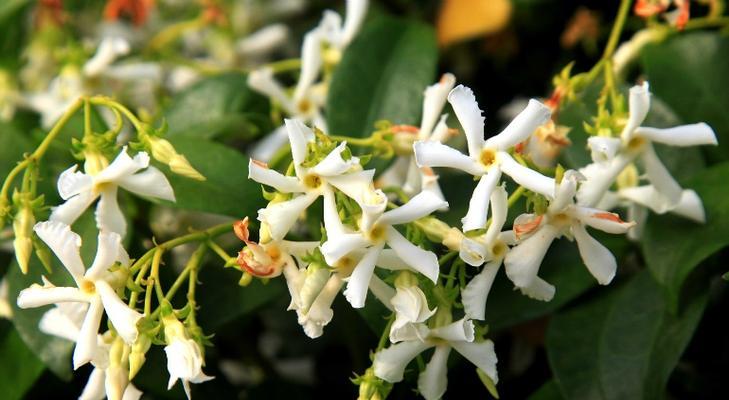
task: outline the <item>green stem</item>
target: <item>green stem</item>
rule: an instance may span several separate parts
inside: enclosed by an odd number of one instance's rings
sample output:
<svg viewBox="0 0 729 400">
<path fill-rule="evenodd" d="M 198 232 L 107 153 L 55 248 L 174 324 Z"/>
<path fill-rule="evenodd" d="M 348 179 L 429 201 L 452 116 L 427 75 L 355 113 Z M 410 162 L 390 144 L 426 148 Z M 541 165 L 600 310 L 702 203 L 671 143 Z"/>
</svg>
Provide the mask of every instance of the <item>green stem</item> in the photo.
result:
<svg viewBox="0 0 729 400">
<path fill-rule="evenodd" d="M 606 60 L 611 58 L 616 48 L 626 20 L 632 4 L 632 0 L 621 0 L 620 6 L 616 20 L 613 26 L 606 46 L 601 59 Z"/>
<path fill-rule="evenodd" d="M 389 337 L 389 333 L 391 329 L 391 327 L 394 321 L 394 314 L 391 314 L 388 318 L 388 322 L 379 340 L 378 345 L 375 351 L 376 352 L 377 352 L 383 349 L 387 343 Z"/>
<path fill-rule="evenodd" d="M 267 64 L 267 67 L 272 69 L 274 73 L 278 73 L 301 69 L 302 60 L 297 58 L 295 59 L 290 59 L 282 60 L 274 62 Z"/>
</svg>

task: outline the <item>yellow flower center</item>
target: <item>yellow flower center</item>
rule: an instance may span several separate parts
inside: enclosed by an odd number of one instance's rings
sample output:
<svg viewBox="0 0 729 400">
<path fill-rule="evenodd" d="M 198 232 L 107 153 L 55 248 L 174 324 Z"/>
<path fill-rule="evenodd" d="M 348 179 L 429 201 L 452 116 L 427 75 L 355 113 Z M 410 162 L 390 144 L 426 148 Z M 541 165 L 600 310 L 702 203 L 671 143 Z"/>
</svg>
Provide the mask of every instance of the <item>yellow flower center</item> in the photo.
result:
<svg viewBox="0 0 729 400">
<path fill-rule="evenodd" d="M 375 242 L 379 242 L 385 239 L 386 235 L 386 231 L 384 226 L 380 225 L 374 225 L 369 231 L 367 235 L 367 237 L 370 241 Z"/>
<path fill-rule="evenodd" d="M 307 188 L 314 189 L 315 189 L 319 188 L 322 184 L 322 178 L 319 176 L 315 174 L 307 174 L 304 178 L 303 180 L 304 184 Z"/>
<path fill-rule="evenodd" d="M 550 217 L 550 221 L 553 225 L 562 226 L 567 225 L 570 223 L 571 219 L 567 214 L 563 213 L 558 213 L 556 214 L 555 214 Z"/>
<path fill-rule="evenodd" d="M 493 246 L 491 250 L 492 253 L 494 257 L 501 257 L 506 253 L 507 247 L 502 241 L 497 241 Z"/>
<path fill-rule="evenodd" d="M 305 114 L 307 114 L 312 108 L 312 103 L 308 100 L 306 99 L 302 99 L 304 100 L 299 101 L 297 106 L 300 113 Z"/>
<path fill-rule="evenodd" d="M 85 279 L 81 281 L 80 286 L 81 291 L 87 294 L 93 294 L 96 292 L 96 288 L 94 282 L 89 280 Z"/>
<path fill-rule="evenodd" d="M 634 137 L 629 141 L 627 146 L 629 150 L 634 151 L 635 151 L 640 149 L 645 145 L 646 141 L 644 138 L 638 137 Z"/>
<path fill-rule="evenodd" d="M 496 152 L 492 149 L 483 149 L 480 155 L 479 160 L 484 166 L 488 167 L 492 165 L 496 160 Z"/>
</svg>

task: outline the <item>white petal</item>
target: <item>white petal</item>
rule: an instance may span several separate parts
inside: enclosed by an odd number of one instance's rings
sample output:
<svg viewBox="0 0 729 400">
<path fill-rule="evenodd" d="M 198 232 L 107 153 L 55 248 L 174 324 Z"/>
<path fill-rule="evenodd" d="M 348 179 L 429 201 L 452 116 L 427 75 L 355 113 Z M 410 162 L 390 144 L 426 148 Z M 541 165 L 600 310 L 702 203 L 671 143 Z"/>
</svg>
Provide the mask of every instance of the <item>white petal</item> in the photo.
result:
<svg viewBox="0 0 729 400">
<path fill-rule="evenodd" d="M 430 310 L 428 307 L 428 303 L 424 293 L 418 286 L 408 286 L 404 287 L 397 287 L 394 295 L 390 301 L 397 315 L 396 320 L 415 323 L 421 323 L 426 321 L 435 313 L 436 309 Z"/>
<path fill-rule="evenodd" d="M 394 225 L 403 224 L 414 221 L 426 216 L 443 207 L 447 207 L 448 203 L 444 201 L 437 196 L 430 192 L 422 192 L 411 198 L 407 203 L 399 207 L 386 212 L 378 219 L 378 223 L 389 225 Z"/>
<path fill-rule="evenodd" d="M 360 308 L 364 307 L 365 302 L 368 292 L 369 282 L 374 271 L 376 261 L 380 251 L 382 250 L 382 246 L 372 246 L 365 254 L 355 267 L 347 282 L 347 286 L 344 292 L 345 297 L 349 301 L 353 308 Z"/>
<path fill-rule="evenodd" d="M 574 197 L 576 193 L 578 181 L 585 178 L 578 172 L 573 170 L 569 170 L 564 173 L 562 181 L 556 185 L 554 198 L 550 203 L 548 209 L 548 213 L 557 213 L 561 212 L 570 205 L 574 204 Z"/>
<path fill-rule="evenodd" d="M 247 80 L 248 86 L 254 90 L 274 100 L 280 104 L 288 114 L 294 114 L 295 110 L 291 100 L 279 82 L 274 77 L 274 71 L 269 67 L 265 67 L 249 72 Z"/>
<path fill-rule="evenodd" d="M 137 388 L 131 383 L 129 383 L 126 388 L 123 395 L 121 400 L 139 400 L 143 394 L 144 393 Z"/>
<path fill-rule="evenodd" d="M 327 241 L 321 245 L 320 249 L 328 265 L 334 265 L 341 259 L 351 253 L 359 249 L 363 249 L 370 244 L 360 233 L 342 233 L 334 236 L 327 236 Z"/>
<path fill-rule="evenodd" d="M 508 212 L 508 196 L 506 191 L 503 186 L 497 186 L 493 191 L 490 198 L 491 206 L 491 222 L 485 235 L 485 242 L 491 244 L 495 243 L 506 221 Z"/>
<path fill-rule="evenodd" d="M 633 228 L 628 231 L 627 235 L 628 239 L 634 241 L 638 241 L 641 239 L 647 218 L 649 213 L 647 208 L 635 203 L 628 205 L 627 214 L 629 219 L 636 222 L 636 224 Z"/>
<path fill-rule="evenodd" d="M 164 174 L 157 168 L 151 166 L 142 172 L 121 178 L 116 182 L 126 190 L 140 196 L 162 199 L 174 202 L 175 198 L 174 192 L 170 183 Z"/>
<path fill-rule="evenodd" d="M 472 230 L 485 228 L 488 217 L 488 208 L 491 195 L 501 178 L 501 170 L 498 168 L 491 168 L 488 173 L 480 178 L 479 182 L 474 190 L 470 199 L 467 214 L 462 218 L 463 230 L 465 232 Z"/>
<path fill-rule="evenodd" d="M 433 252 L 427 251 L 417 246 L 410 242 L 393 227 L 387 227 L 387 243 L 397 254 L 400 258 L 414 270 L 422 274 L 435 283 L 437 281 L 439 270 L 438 258 Z"/>
<path fill-rule="evenodd" d="M 244 59 L 262 57 L 284 44 L 290 35 L 288 27 L 282 23 L 275 23 L 263 27 L 251 33 L 237 41 L 235 47 L 237 53 L 242 55 Z"/>
<path fill-rule="evenodd" d="M 411 269 L 397 254 L 394 250 L 390 249 L 384 249 L 380 254 L 377 261 L 376 265 L 381 268 L 392 270 L 400 270 Z"/>
<path fill-rule="evenodd" d="M 459 85 L 448 94 L 448 99 L 460 123 L 464 130 L 468 144 L 468 149 L 470 157 L 478 157 L 480 154 L 484 145 L 484 128 L 485 120 L 473 93 L 471 89 L 463 85 Z"/>
<path fill-rule="evenodd" d="M 80 247 L 82 243 L 81 237 L 77 234 L 71 231 L 70 227 L 64 223 L 52 221 L 48 221 L 38 223 L 34 226 L 34 230 L 40 239 L 46 243 L 63 265 L 77 281 L 84 275 L 85 268 L 80 255 Z"/>
<path fill-rule="evenodd" d="M 381 379 L 393 383 L 402 381 L 405 368 L 416 356 L 431 346 L 424 342 L 417 340 L 413 341 L 407 341 L 393 345 L 376 353 L 374 357 L 373 364 L 374 374 Z"/>
<path fill-rule="evenodd" d="M 717 145 L 718 144 L 716 135 L 712 128 L 704 122 L 700 123 L 683 125 L 665 129 L 642 127 L 638 128 L 635 133 L 654 142 L 662 143 L 673 146 Z"/>
<path fill-rule="evenodd" d="M 651 185 L 645 185 L 643 186 L 638 186 L 621 189 L 618 193 L 619 197 L 640 205 L 649 208 L 655 213 L 662 214 L 667 212 L 674 208 L 674 206 L 668 198 L 660 193 Z"/>
<path fill-rule="evenodd" d="M 21 291 L 18 296 L 17 301 L 18 307 L 23 309 L 39 307 L 51 304 L 66 302 L 83 302 L 87 301 L 87 297 L 76 288 L 72 287 L 42 287 L 38 285 L 34 285 Z"/>
<path fill-rule="evenodd" d="M 340 175 L 359 165 L 359 159 L 356 157 L 352 157 L 348 160 L 344 160 L 341 153 L 345 150 L 346 142 L 342 142 L 323 159 L 311 169 L 311 172 L 326 177 Z"/>
<path fill-rule="evenodd" d="M 518 184 L 532 191 L 543 195 L 548 198 L 553 198 L 554 192 L 555 182 L 553 178 L 546 177 L 538 172 L 533 170 L 518 163 L 506 152 L 499 152 L 497 155 L 501 170 L 510 177 Z"/>
<path fill-rule="evenodd" d="M 251 158 L 265 162 L 270 162 L 274 155 L 288 143 L 288 134 L 285 126 L 281 125 L 271 132 L 266 135 L 251 146 L 250 153 Z"/>
<path fill-rule="evenodd" d="M 697 193 L 693 190 L 684 190 L 679 204 L 671 210 L 671 213 L 687 218 L 699 223 L 705 223 L 706 220 L 704 208 L 701 200 Z"/>
<path fill-rule="evenodd" d="M 333 311 L 331 307 L 336 296 L 341 288 L 343 283 L 341 279 L 335 274 L 330 277 L 325 286 L 315 300 L 306 315 L 302 314 L 299 315 L 299 322 L 304 328 L 305 333 L 311 338 L 316 338 L 322 335 L 324 327 L 329 324 L 333 317 Z"/>
<path fill-rule="evenodd" d="M 102 400 L 106 398 L 105 385 L 105 379 L 106 377 L 105 370 L 100 368 L 94 368 L 90 375 L 86 384 L 78 400 Z"/>
<path fill-rule="evenodd" d="M 402 187 L 405 182 L 408 173 L 411 157 L 401 156 L 395 158 L 395 161 L 376 179 L 376 186 L 382 188 L 393 186 Z"/>
<path fill-rule="evenodd" d="M 117 233 L 109 232 L 100 232 L 98 236 L 97 245 L 97 250 L 95 258 L 91 266 L 87 271 L 85 275 L 86 279 L 95 279 L 99 277 L 111 267 L 114 263 L 119 262 L 126 267 L 129 263 L 129 257 L 122 245 L 121 238 Z"/>
<path fill-rule="evenodd" d="M 97 196 L 90 191 L 86 191 L 74 196 L 70 198 L 60 205 L 52 208 L 52 212 L 49 218 L 50 221 L 56 221 L 68 225 L 72 225 L 86 210 L 96 198 Z"/>
<path fill-rule="evenodd" d="M 594 163 L 580 169 L 580 173 L 584 174 L 585 180 L 580 186 L 576 194 L 577 199 L 579 204 L 584 206 L 593 207 L 599 202 L 608 190 L 622 170 L 632 161 L 634 155 L 627 155 L 619 154 L 610 161 L 605 163 Z"/>
<path fill-rule="evenodd" d="M 427 139 L 431 141 L 444 142 L 448 140 L 451 135 L 451 132 L 448 127 L 447 122 L 448 114 L 442 114 L 438 122 L 430 135 Z"/>
<path fill-rule="evenodd" d="M 465 317 L 447 325 L 431 329 L 430 334 L 435 337 L 451 342 L 456 342 L 460 341 L 473 342 L 475 333 L 473 322 Z"/>
<path fill-rule="evenodd" d="M 112 186 L 102 192 L 95 212 L 97 227 L 102 231 L 115 232 L 123 236 L 126 234 L 126 221 L 117 201 L 117 186 Z"/>
<path fill-rule="evenodd" d="M 93 183 L 93 179 L 91 176 L 81 172 L 77 172 L 77 165 L 74 165 L 60 174 L 57 183 L 58 193 L 63 200 L 67 200 L 73 196 L 91 190 Z"/>
<path fill-rule="evenodd" d="M 419 374 L 418 381 L 418 390 L 423 397 L 427 400 L 437 400 L 441 398 L 446 391 L 448 382 L 447 379 L 447 365 L 448 357 L 452 348 L 447 345 L 440 345 L 436 347 L 432 357 L 426 366 L 425 370 Z"/>
<path fill-rule="evenodd" d="M 66 303 L 60 303 L 43 314 L 38 325 L 40 331 L 47 334 L 63 338 L 73 342 L 77 341 L 83 320 L 87 313 L 88 309 L 88 304 L 79 302 L 70 302 Z"/>
<path fill-rule="evenodd" d="M 439 142 L 429 141 L 416 141 L 413 146 L 414 152 L 418 166 L 423 167 L 446 167 L 458 169 L 473 175 L 478 176 L 483 175 L 486 171 L 482 165 L 470 157 L 463 154 L 459 151 L 443 144 Z"/>
<path fill-rule="evenodd" d="M 464 289 L 461 292 L 462 301 L 466 317 L 479 320 L 485 319 L 485 307 L 488 296 L 497 273 L 503 260 L 499 260 L 490 262 L 484 266 L 482 270 L 478 275 L 474 276 Z"/>
<path fill-rule="evenodd" d="M 514 247 L 507 253 L 504 262 L 507 275 L 512 282 L 518 287 L 525 287 L 530 285 L 536 276 L 543 259 L 552 242 L 559 233 L 558 229 L 548 224 L 542 226 L 530 236 Z"/>
<path fill-rule="evenodd" d="M 427 341 L 429 330 L 425 324 L 419 323 L 406 323 L 402 326 L 396 327 L 397 319 L 396 319 L 391 328 L 389 335 L 389 339 L 391 343 L 414 341 L 424 342 Z"/>
<path fill-rule="evenodd" d="M 574 216 L 587 225 L 605 232 L 615 234 L 622 234 L 626 232 L 636 224 L 633 222 L 626 222 L 621 220 L 618 214 L 612 213 L 597 209 L 577 206 L 573 210 Z"/>
<path fill-rule="evenodd" d="M 619 138 L 596 136 L 592 136 L 588 138 L 588 146 L 591 151 L 591 157 L 594 163 L 602 163 L 610 161 L 616 154 L 620 148 L 622 143 Z"/>
<path fill-rule="evenodd" d="M 556 291 L 555 287 L 542 279 L 540 277 L 536 276 L 528 286 L 520 287 L 521 293 L 533 299 L 547 302 L 552 300 Z"/>
<path fill-rule="evenodd" d="M 675 180 L 657 156 L 652 146 L 648 144 L 642 155 L 642 159 L 648 178 L 657 191 L 668 199 L 672 206 L 675 206 L 680 200 L 683 189 Z"/>
<path fill-rule="evenodd" d="M 629 118 L 621 134 L 622 140 L 627 143 L 633 136 L 635 131 L 644 121 L 650 108 L 650 95 L 648 82 L 647 81 L 640 85 L 633 86 L 630 90 L 629 99 Z"/>
<path fill-rule="evenodd" d="M 270 204 L 265 208 L 258 211 L 258 220 L 268 224 L 272 238 L 277 241 L 283 239 L 300 216 L 318 197 L 318 193 L 308 193 L 306 194 L 297 196 L 290 200 L 282 202 Z"/>
<path fill-rule="evenodd" d="M 306 190 L 297 177 L 285 176 L 277 171 L 268 168 L 265 164 L 261 165 L 261 163 L 253 159 L 250 159 L 248 169 L 249 173 L 248 178 L 265 185 L 269 186 L 282 193 L 292 193 L 303 192 Z"/>
<path fill-rule="evenodd" d="M 150 159 L 148 154 L 145 152 L 139 152 L 132 158 L 127 153 L 127 148 L 125 145 L 121 151 L 108 167 L 107 167 L 94 176 L 94 183 L 115 182 L 121 178 L 129 176 L 140 170 L 148 167 Z"/>
<path fill-rule="evenodd" d="M 426 88 L 424 93 L 421 123 L 419 133 L 419 138 L 424 140 L 429 139 L 437 121 L 443 109 L 449 93 L 453 88 L 455 84 L 455 76 L 449 73 L 445 73 L 438 82 Z"/>
<path fill-rule="evenodd" d="M 343 50 L 348 45 L 360 29 L 366 15 L 369 1 L 367 0 L 347 0 L 346 7 L 346 15 L 344 24 L 340 38 L 339 45 Z"/>
<path fill-rule="evenodd" d="M 377 276 L 374 273 L 371 277 L 369 285 L 369 290 L 388 310 L 393 311 L 393 306 L 391 302 L 396 293 L 394 289 Z M 380 265 L 376 263 L 377 267 Z M 379 256 L 378 261 L 379 263 Z"/>
<path fill-rule="evenodd" d="M 101 298 L 108 317 L 111 321 L 120 336 L 128 344 L 132 344 L 136 339 L 138 335 L 138 331 L 136 325 L 138 321 L 142 318 L 142 315 L 125 304 L 121 300 L 113 289 L 105 281 L 95 281 L 96 289 Z"/>
<path fill-rule="evenodd" d="M 597 280 L 600 284 L 605 285 L 611 282 L 615 275 L 617 267 L 616 259 L 609 250 L 588 234 L 584 226 L 576 223 L 572 225 L 572 231 L 578 246 L 581 257 L 590 272 Z"/>
<path fill-rule="evenodd" d="M 300 165 L 305 161 L 307 150 L 307 145 L 314 135 L 310 128 L 307 127 L 302 121 L 295 119 L 286 119 L 284 120 L 288 135 L 291 149 L 292 158 L 297 175 L 299 178 L 303 178 L 303 167 Z"/>
<path fill-rule="evenodd" d="M 308 91 L 318 76 L 322 65 L 321 48 L 321 37 L 318 31 L 314 30 L 306 34 L 303 40 L 301 54 L 301 68 L 298 82 L 294 92 L 294 97 L 295 101 L 302 101 L 305 97 Z"/>
<path fill-rule="evenodd" d="M 476 267 L 482 265 L 489 256 L 490 253 L 485 242 L 464 236 L 460 243 L 459 256 L 463 261 L 472 266 Z"/>
<path fill-rule="evenodd" d="M 103 39 L 99 45 L 96 53 L 83 65 L 83 73 L 90 77 L 95 77 L 101 73 L 119 57 L 128 54 L 130 50 L 130 44 L 126 39 L 116 36 L 118 37 L 107 37 Z"/>
<path fill-rule="evenodd" d="M 530 137 L 537 128 L 549 121 L 551 114 L 550 108 L 534 99 L 530 99 L 526 108 L 517 115 L 501 133 L 488 139 L 485 145 L 500 150 L 506 150 Z"/>
<path fill-rule="evenodd" d="M 465 358 L 488 375 L 494 383 L 498 383 L 498 376 L 496 368 L 497 358 L 494 349 L 494 343 L 490 340 L 486 340 L 481 342 L 452 342 L 451 344 L 453 348 Z"/>
<path fill-rule="evenodd" d="M 73 355 L 73 364 L 74 370 L 91 361 L 97 349 L 97 337 L 100 324 L 104 309 L 99 298 L 95 297 L 91 302 L 85 318 L 81 327 Z"/>
</svg>

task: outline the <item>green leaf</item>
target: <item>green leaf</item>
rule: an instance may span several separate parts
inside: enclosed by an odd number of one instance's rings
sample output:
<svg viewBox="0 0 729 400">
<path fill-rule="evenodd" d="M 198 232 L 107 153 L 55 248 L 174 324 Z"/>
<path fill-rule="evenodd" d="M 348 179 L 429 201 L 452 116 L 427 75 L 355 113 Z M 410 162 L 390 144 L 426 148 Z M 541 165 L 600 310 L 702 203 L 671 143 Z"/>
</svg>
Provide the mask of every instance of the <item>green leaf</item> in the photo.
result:
<svg viewBox="0 0 729 400">
<path fill-rule="evenodd" d="M 17 128 L 10 124 L 0 121 L 0 178 L 4 179 L 10 171 L 18 162 L 23 160 L 23 154 L 32 150 L 32 142 L 27 135 L 23 135 Z"/>
<path fill-rule="evenodd" d="M 544 384 L 536 391 L 529 396 L 528 400 L 560 400 L 564 399 L 555 380 L 551 379 Z"/>
<path fill-rule="evenodd" d="M 382 17 L 367 25 L 346 51 L 332 78 L 327 101 L 327 121 L 331 134 L 361 137 L 368 136 L 373 130 L 375 121 L 386 119 L 399 124 L 416 124 L 421 113 L 422 94 L 426 87 L 433 83 L 437 59 L 437 50 L 434 32 L 431 28 L 420 23 L 398 19 Z"/>
<path fill-rule="evenodd" d="M 723 248 L 729 245 L 729 187 L 725 184 L 729 178 L 729 163 L 725 162 L 705 170 L 693 179 L 689 180 L 686 187 L 694 189 L 702 200 L 706 213 L 706 224 L 699 224 L 671 215 L 651 215 L 647 221 L 642 243 L 642 248 L 647 265 L 654 277 L 667 291 L 669 305 L 672 310 L 677 310 L 682 287 L 689 274 L 706 258 Z"/>
<path fill-rule="evenodd" d="M 39 377 L 45 368 L 43 364 L 27 347 L 16 331 L 14 329 L 10 329 L 4 336 L 0 337 L 0 354 L 2 354 L 2 362 L 0 362 L 0 389 L 3 399 L 11 400 L 20 399 Z"/>
<path fill-rule="evenodd" d="M 665 387 L 669 377 L 698 324 L 707 300 L 706 294 L 692 299 L 682 314 L 677 317 L 669 312 L 660 287 L 647 271 L 642 271 L 617 290 L 607 290 L 598 298 L 555 316 L 548 327 L 546 342 L 547 354 L 552 371 L 563 395 L 567 398 L 592 399 L 656 399 L 665 397 Z"/>
<path fill-rule="evenodd" d="M 270 131 L 269 104 L 268 100 L 250 89 L 247 84 L 247 75 L 239 73 L 229 73 L 204 79 L 194 84 L 174 97 L 165 115 L 169 128 L 169 135 L 186 135 L 204 138 L 210 138 L 229 133 L 234 133 L 245 138 L 252 138 Z"/>
<path fill-rule="evenodd" d="M 707 149 L 714 160 L 729 160 L 729 92 L 725 88 L 729 87 L 729 38 L 717 32 L 701 32 L 691 34 L 677 35 L 662 43 L 646 47 L 642 53 L 641 61 L 653 92 L 660 97 L 687 123 L 704 121 L 714 128 L 719 138 L 719 147 Z"/>
<path fill-rule="evenodd" d="M 44 334 L 38 329 L 38 323 L 45 312 L 53 306 L 25 309 L 18 308 L 15 301 L 11 301 L 13 309 L 13 322 L 19 335 L 31 351 L 53 372 L 62 379 L 71 380 L 71 362 L 70 355 L 73 348 L 73 343 L 67 340 Z M 21 290 L 35 283 L 40 284 L 42 275 L 57 286 L 76 286 L 71 276 L 55 257 L 53 257 L 53 272 L 49 275 L 35 255 L 31 258 L 28 275 L 23 275 L 15 262 L 11 264 L 5 278 L 8 283 L 8 299 L 16 299 Z M 82 238 L 81 256 L 86 265 L 90 265 L 96 252 L 97 232 L 93 212 L 86 212 L 74 225 L 74 229 Z"/>
<path fill-rule="evenodd" d="M 260 185 L 248 179 L 248 158 L 234 149 L 220 144 L 197 138 L 180 136 L 174 136 L 168 138 L 178 152 L 185 155 L 194 168 L 206 177 L 206 181 L 199 181 L 180 176 L 171 172 L 164 166 L 165 173 L 173 187 L 176 198 L 176 203 L 169 203 L 175 207 L 226 215 L 238 218 L 255 215 L 257 210 L 265 204 L 262 198 Z"/>
</svg>

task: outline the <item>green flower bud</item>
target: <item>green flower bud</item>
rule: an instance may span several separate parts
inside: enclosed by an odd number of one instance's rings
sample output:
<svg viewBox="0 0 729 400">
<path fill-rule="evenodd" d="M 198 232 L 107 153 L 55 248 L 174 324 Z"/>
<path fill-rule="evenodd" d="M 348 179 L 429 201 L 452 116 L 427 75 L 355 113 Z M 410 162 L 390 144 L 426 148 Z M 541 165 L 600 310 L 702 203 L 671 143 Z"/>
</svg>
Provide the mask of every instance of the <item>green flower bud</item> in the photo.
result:
<svg viewBox="0 0 729 400">
<path fill-rule="evenodd" d="M 33 248 L 32 238 L 33 232 L 33 227 L 35 224 L 35 220 L 32 208 L 26 201 L 17 213 L 13 222 L 13 228 L 15 235 L 13 243 L 16 259 L 23 274 L 27 274 L 29 267 L 29 263 Z"/>
</svg>

